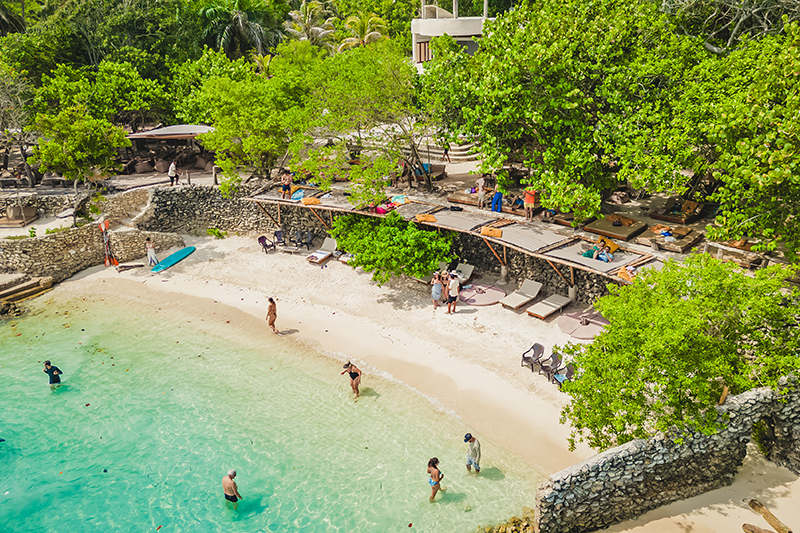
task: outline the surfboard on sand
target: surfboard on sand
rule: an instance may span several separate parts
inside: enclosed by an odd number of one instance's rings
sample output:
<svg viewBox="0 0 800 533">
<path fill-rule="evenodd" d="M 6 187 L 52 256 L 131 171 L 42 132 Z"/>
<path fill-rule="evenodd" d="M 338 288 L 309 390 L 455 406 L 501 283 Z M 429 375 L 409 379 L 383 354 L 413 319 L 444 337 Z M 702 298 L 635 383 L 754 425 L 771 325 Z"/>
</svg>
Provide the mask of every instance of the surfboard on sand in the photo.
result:
<svg viewBox="0 0 800 533">
<path fill-rule="evenodd" d="M 153 272 L 160 272 L 176 264 L 188 256 L 196 250 L 195 246 L 191 246 L 182 249 L 172 254 L 161 261 L 150 270 Z"/>
</svg>

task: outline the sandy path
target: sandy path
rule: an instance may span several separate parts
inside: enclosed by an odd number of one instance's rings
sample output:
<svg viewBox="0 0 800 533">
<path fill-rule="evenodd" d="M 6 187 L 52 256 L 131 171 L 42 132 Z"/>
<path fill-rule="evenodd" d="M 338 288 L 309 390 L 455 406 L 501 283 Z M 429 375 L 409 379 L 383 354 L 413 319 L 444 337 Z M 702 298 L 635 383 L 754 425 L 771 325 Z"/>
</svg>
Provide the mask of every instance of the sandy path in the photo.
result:
<svg viewBox="0 0 800 533">
<path fill-rule="evenodd" d="M 327 356 L 356 362 L 367 373 L 384 372 L 414 388 L 454 412 L 472 426 L 476 435 L 488 435 L 493 441 L 521 456 L 546 476 L 594 454 L 586 446 L 569 453 L 566 442 L 570 429 L 558 423 L 559 413 L 568 398 L 543 378 L 519 366 L 520 354 L 536 341 L 548 348 L 570 341 L 557 327 L 555 318 L 546 323 L 498 306 L 470 307 L 460 304 L 456 315 L 446 315 L 444 307 L 433 311 L 428 288 L 410 280 L 395 280 L 379 288 L 367 274 L 332 260 L 322 267 L 305 262 L 303 254 L 264 254 L 251 238 L 232 237 L 221 241 L 186 236 L 187 243 L 199 249 L 185 261 L 158 276 L 140 268 L 121 273 L 101 267 L 90 269 L 62 283 L 57 290 L 130 294 L 154 291 L 164 293 L 164 305 L 210 305 L 213 300 L 230 307 L 225 315 L 251 325 L 253 320 L 240 312 L 264 320 L 267 296 L 275 297 L 278 304 L 277 327 L 288 337 L 319 350 Z M 741 499 L 758 498 L 790 525 L 800 530 L 800 482 L 796 476 L 751 452 L 734 485 L 658 509 L 638 519 L 613 527 L 609 531 L 699 532 L 738 531 L 744 522 L 767 526 Z"/>
</svg>

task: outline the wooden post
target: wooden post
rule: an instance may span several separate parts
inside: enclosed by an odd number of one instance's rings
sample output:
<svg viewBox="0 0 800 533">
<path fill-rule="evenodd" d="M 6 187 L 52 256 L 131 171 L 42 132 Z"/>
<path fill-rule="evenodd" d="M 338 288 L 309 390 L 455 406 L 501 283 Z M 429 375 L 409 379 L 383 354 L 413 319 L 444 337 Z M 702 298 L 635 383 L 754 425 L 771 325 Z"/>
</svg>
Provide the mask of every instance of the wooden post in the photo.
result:
<svg viewBox="0 0 800 533">
<path fill-rule="evenodd" d="M 276 226 L 280 229 L 280 224 L 277 222 L 275 220 L 269 213 L 259 202 L 255 202 L 258 207 L 269 217 Z"/>
<path fill-rule="evenodd" d="M 572 266 L 570 266 L 571 282 L 573 287 L 575 285 L 574 276 L 574 267 Z"/>
<path fill-rule="evenodd" d="M 546 259 L 547 262 L 556 272 L 567 285 L 571 287 L 573 286 L 554 265 L 549 259 Z"/>
<path fill-rule="evenodd" d="M 281 230 L 282 229 L 281 220 L 281 208 L 280 204 L 277 204 L 278 210 L 278 226 Z"/>
<path fill-rule="evenodd" d="M 729 386 L 725 385 L 722 392 L 718 405 L 722 405 L 725 401 L 726 398 L 729 391 Z"/>
<path fill-rule="evenodd" d="M 486 238 L 482 237 L 481 237 L 490 249 L 494 255 L 498 260 L 500 262 L 501 266 L 505 266 L 504 262 L 501 260 L 499 256 L 495 251 L 488 240 Z"/>
<path fill-rule="evenodd" d="M 742 528 L 745 533 L 775 533 L 771 530 L 762 528 L 754 525 L 748 524 L 742 524 Z"/>
<path fill-rule="evenodd" d="M 506 248 L 506 247 L 507 246 L 503 245 L 503 250 L 504 262 L 507 266 L 508 261 L 507 263 Z"/>
<path fill-rule="evenodd" d="M 323 225 L 330 232 L 330 228 L 314 209 L 309 207 L 309 209 L 314 215 Z"/>
<path fill-rule="evenodd" d="M 752 509 L 762 515 L 765 520 L 779 533 L 793 533 L 791 529 L 779 520 L 761 503 L 758 500 L 752 499 L 747 503 Z"/>
</svg>

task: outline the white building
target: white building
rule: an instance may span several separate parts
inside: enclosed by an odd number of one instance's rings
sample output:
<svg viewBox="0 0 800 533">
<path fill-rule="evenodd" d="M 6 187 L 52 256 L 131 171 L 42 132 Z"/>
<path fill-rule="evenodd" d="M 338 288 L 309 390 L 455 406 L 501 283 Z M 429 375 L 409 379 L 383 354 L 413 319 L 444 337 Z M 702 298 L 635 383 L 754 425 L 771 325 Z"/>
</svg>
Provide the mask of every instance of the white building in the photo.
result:
<svg viewBox="0 0 800 533">
<path fill-rule="evenodd" d="M 437 5 L 426 5 L 426 0 L 421 0 L 421 19 L 412 19 L 411 24 L 413 59 L 415 66 L 421 71 L 424 63 L 432 58 L 429 44 L 432 38 L 447 34 L 452 37 L 471 54 L 477 50 L 478 45 L 473 41 L 472 37 L 481 37 L 483 25 L 488 16 L 488 0 L 483 0 L 483 17 L 458 17 L 458 0 L 452 0 L 452 12 L 448 12 Z"/>
</svg>

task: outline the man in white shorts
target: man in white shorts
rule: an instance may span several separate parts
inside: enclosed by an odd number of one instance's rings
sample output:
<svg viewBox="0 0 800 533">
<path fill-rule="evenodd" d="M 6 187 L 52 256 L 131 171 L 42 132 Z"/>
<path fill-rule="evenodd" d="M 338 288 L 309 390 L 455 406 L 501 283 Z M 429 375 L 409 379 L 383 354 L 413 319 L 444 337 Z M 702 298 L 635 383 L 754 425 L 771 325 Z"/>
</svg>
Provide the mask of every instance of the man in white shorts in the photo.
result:
<svg viewBox="0 0 800 533">
<path fill-rule="evenodd" d="M 472 467 L 475 467 L 476 476 L 480 471 L 480 466 L 481 450 L 479 441 L 470 433 L 467 433 L 464 438 L 464 442 L 468 444 L 468 453 L 466 461 L 466 467 L 469 473 Z"/>
</svg>

